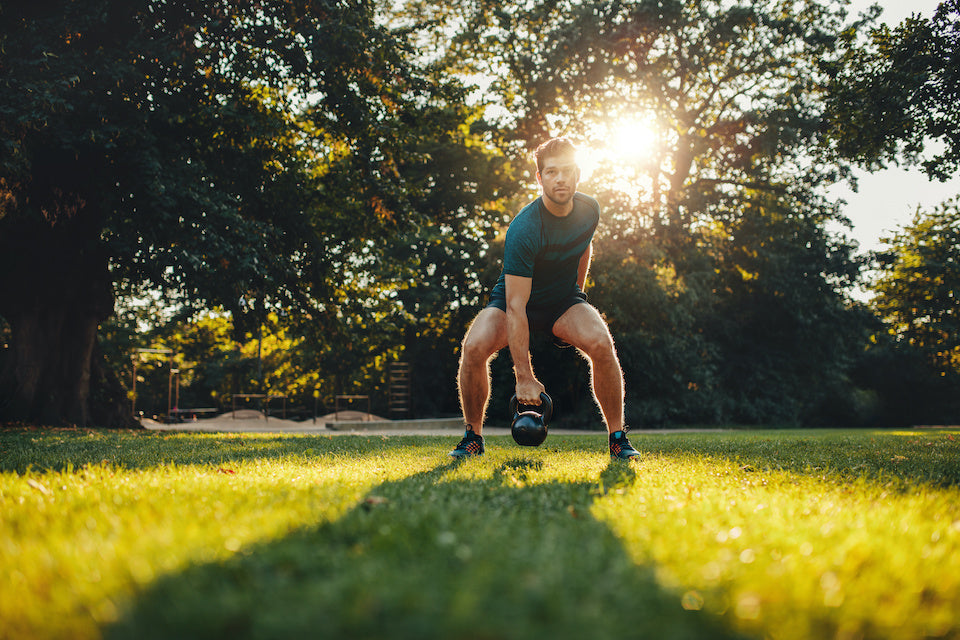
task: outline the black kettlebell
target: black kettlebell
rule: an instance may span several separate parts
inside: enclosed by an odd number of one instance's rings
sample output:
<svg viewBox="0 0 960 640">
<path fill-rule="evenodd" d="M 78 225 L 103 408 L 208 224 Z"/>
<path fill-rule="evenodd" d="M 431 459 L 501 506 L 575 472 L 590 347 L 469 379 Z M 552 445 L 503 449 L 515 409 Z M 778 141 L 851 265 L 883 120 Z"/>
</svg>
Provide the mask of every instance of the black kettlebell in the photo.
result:
<svg viewBox="0 0 960 640">
<path fill-rule="evenodd" d="M 513 416 L 511 431 L 513 438 L 517 444 L 524 446 L 538 446 L 543 443 L 547 436 L 547 425 L 552 415 L 553 406 L 550 396 L 543 391 L 540 396 L 542 405 L 523 405 L 524 411 L 520 412 L 520 407 L 516 394 L 511 398 L 510 409 Z"/>
</svg>

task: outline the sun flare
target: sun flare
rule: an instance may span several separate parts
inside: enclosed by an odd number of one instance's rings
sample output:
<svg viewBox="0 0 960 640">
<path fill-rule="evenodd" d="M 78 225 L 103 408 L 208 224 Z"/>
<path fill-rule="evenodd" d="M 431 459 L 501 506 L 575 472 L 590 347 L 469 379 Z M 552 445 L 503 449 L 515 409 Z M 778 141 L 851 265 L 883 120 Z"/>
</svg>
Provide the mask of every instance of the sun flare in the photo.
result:
<svg viewBox="0 0 960 640">
<path fill-rule="evenodd" d="M 589 134 L 592 144 L 588 145 L 581 157 L 584 180 L 592 179 L 602 181 L 603 185 L 625 193 L 637 194 L 639 190 L 648 190 L 654 163 L 660 162 L 658 148 L 662 143 L 656 120 L 651 117 L 636 116 L 619 118 L 598 122 Z"/>
<path fill-rule="evenodd" d="M 643 120 L 626 120 L 615 124 L 611 127 L 608 142 L 608 153 L 613 161 L 628 162 L 637 161 L 649 157 L 656 143 L 656 133 L 651 123 Z"/>
</svg>

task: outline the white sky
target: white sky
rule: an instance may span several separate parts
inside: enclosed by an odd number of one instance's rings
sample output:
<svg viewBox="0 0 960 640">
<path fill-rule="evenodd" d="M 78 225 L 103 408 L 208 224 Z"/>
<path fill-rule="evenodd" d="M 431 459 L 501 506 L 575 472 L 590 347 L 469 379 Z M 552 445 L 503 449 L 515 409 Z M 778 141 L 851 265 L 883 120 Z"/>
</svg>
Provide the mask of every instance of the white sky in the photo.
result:
<svg viewBox="0 0 960 640">
<path fill-rule="evenodd" d="M 859 172 L 858 192 L 854 193 L 842 184 L 830 190 L 830 195 L 844 199 L 848 203 L 843 210 L 855 226 L 850 235 L 860 243 L 860 252 L 880 248 L 879 238 L 887 235 L 894 229 L 909 223 L 918 206 L 925 210 L 930 210 L 945 200 L 960 195 L 960 175 L 945 183 L 929 181 L 920 169 L 909 169 L 892 168 L 871 174 Z M 910 15 L 916 13 L 924 17 L 931 17 L 939 4 L 938 0 L 851 0 L 850 9 L 852 14 L 858 13 L 872 4 L 879 4 L 884 10 L 879 20 L 891 25 L 897 24 Z"/>
</svg>

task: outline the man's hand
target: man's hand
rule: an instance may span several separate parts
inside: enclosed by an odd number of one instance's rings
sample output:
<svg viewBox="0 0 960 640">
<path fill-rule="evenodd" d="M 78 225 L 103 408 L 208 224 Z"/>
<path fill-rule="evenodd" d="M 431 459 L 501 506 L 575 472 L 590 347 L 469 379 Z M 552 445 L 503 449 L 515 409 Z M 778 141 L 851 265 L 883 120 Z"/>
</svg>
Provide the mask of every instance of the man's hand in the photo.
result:
<svg viewBox="0 0 960 640">
<path fill-rule="evenodd" d="M 523 405 L 532 405 L 539 406 L 541 402 L 540 394 L 545 392 L 545 387 L 535 378 L 529 380 L 517 381 L 515 392 L 518 400 L 518 404 Z"/>
</svg>

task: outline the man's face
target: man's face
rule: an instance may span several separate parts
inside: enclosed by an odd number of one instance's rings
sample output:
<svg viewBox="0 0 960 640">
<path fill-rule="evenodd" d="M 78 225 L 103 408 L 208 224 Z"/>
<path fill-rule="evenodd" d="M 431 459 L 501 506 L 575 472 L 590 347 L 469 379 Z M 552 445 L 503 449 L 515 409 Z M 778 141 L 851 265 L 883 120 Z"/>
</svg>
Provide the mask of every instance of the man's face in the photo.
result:
<svg viewBox="0 0 960 640">
<path fill-rule="evenodd" d="M 570 202 L 575 194 L 580 177 L 580 170 L 573 155 L 562 155 L 543 158 L 541 170 L 537 174 L 538 181 L 541 186 L 544 197 L 559 205 L 563 206 Z"/>
</svg>

